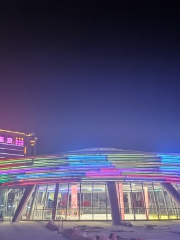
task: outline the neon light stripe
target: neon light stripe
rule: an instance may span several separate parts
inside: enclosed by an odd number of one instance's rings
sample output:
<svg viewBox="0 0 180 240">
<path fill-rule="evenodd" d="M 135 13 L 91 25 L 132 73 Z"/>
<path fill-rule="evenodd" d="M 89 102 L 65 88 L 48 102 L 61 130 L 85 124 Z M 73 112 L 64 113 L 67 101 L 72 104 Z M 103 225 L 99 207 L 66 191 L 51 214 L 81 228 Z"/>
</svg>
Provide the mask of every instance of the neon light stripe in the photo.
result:
<svg viewBox="0 0 180 240">
<path fill-rule="evenodd" d="M 0 129 L 0 132 L 5 132 L 9 133 L 18 134 L 26 136 L 32 136 L 30 134 L 26 134 L 21 132 L 17 132 L 8 130 Z"/>
<path fill-rule="evenodd" d="M 100 153 L 98 151 L 93 154 L 84 154 L 84 152 L 76 154 L 53 156 L 31 157 L 11 159 L 0 159 L 0 181 L 3 181 L 2 185 L 10 186 L 17 185 L 23 185 L 35 183 L 60 182 L 60 180 L 64 182 L 71 181 L 74 179 L 85 180 L 92 179 L 100 181 L 105 179 L 108 181 L 112 180 L 129 181 L 137 181 L 178 182 L 180 181 L 180 155 L 147 154 L 136 152 L 121 151 L 118 153 L 113 151 Z"/>
<path fill-rule="evenodd" d="M 22 156 L 23 156 L 25 155 L 17 154 L 5 153 L 0 153 L 0 154 L 7 155 Z"/>
</svg>

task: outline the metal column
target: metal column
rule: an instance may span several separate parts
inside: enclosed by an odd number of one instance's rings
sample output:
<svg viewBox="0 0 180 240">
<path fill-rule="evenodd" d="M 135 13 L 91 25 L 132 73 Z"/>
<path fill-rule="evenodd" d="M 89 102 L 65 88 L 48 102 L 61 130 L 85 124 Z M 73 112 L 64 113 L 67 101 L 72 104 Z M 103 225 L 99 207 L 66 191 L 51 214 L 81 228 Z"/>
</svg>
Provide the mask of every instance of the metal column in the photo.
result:
<svg viewBox="0 0 180 240">
<path fill-rule="evenodd" d="M 55 191 L 54 196 L 53 206 L 52 213 L 52 220 L 55 220 L 56 218 L 56 212 L 58 200 L 59 186 L 59 182 L 58 184 L 57 182 Z"/>
<path fill-rule="evenodd" d="M 120 208 L 119 204 L 117 191 L 116 184 L 115 182 L 107 182 L 107 187 L 109 195 L 110 204 L 111 206 L 111 210 L 112 220 L 114 225 L 120 225 L 121 223 L 121 215 Z"/>
<path fill-rule="evenodd" d="M 68 186 L 67 199 L 66 206 L 66 210 L 65 221 L 67 218 L 69 205 L 69 191 L 70 187 L 69 189 L 69 184 L 68 182 Z"/>
<path fill-rule="evenodd" d="M 12 222 L 18 222 L 20 219 L 22 215 L 22 213 L 31 196 L 35 188 L 35 185 L 28 185 L 30 186 L 26 186 L 24 193 L 18 206 L 12 219 Z"/>
<path fill-rule="evenodd" d="M 79 211 L 78 209 L 79 215 L 79 219 L 80 221 L 81 213 L 81 181 L 80 183 L 80 187 L 79 200 Z"/>
<path fill-rule="evenodd" d="M 39 186 L 37 185 L 36 185 L 34 193 L 33 194 L 32 193 L 33 197 L 30 208 L 28 215 L 28 220 L 30 220 L 32 212 L 33 209 L 36 196 L 37 190 Z"/>
<path fill-rule="evenodd" d="M 161 185 L 164 189 L 172 198 L 177 204 L 180 208 L 180 195 L 176 189 L 169 183 L 161 183 Z"/>
</svg>

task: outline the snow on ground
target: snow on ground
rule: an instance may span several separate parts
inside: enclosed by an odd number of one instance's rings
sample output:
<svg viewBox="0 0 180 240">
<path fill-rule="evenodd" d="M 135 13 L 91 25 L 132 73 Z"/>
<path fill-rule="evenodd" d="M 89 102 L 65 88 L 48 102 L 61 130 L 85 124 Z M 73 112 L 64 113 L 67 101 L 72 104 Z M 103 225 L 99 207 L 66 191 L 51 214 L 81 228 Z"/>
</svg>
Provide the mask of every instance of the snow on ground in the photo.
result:
<svg viewBox="0 0 180 240">
<path fill-rule="evenodd" d="M 0 240 L 45 240 L 68 240 L 61 236 L 62 235 L 57 234 L 57 231 L 51 231 L 45 228 L 46 222 L 26 222 L 12 223 L 6 222 L 2 224 L 0 224 Z"/>
<path fill-rule="evenodd" d="M 64 222 L 64 228 L 67 228 L 76 226 L 82 229 L 87 232 L 89 236 L 95 235 L 108 235 L 112 232 L 119 236 L 123 239 L 123 238 L 128 240 L 132 238 L 136 238 L 140 237 L 144 240 L 180 240 L 180 221 L 165 221 L 135 222 L 132 221 L 133 227 L 115 226 L 112 225 L 111 222 L 94 222 L 82 221 L 80 222 Z M 30 222 L 8 223 L 6 222 L 0 225 L 0 240 L 51 240 L 51 239 L 55 240 L 60 239 L 58 240 L 63 240 L 67 239 L 63 237 L 55 231 L 48 230 L 45 226 L 47 222 L 36 221 L 32 221 L 34 222 Z M 155 225 L 154 229 L 147 229 L 145 225 Z"/>
<path fill-rule="evenodd" d="M 114 233 L 122 238 L 129 240 L 132 238 L 138 238 L 138 237 L 144 240 L 180 240 L 180 221 L 151 221 L 147 222 L 143 221 L 132 221 L 133 227 L 117 226 L 113 226 L 111 222 L 88 222 L 82 221 L 84 222 L 65 222 L 64 224 L 64 228 L 66 228 L 74 226 L 82 226 L 78 228 L 83 229 L 89 233 L 87 234 L 91 236 L 94 235 L 105 235 L 109 236 L 111 234 L 109 233 Z M 147 225 L 153 226 L 154 225 L 153 229 L 147 229 Z"/>
</svg>

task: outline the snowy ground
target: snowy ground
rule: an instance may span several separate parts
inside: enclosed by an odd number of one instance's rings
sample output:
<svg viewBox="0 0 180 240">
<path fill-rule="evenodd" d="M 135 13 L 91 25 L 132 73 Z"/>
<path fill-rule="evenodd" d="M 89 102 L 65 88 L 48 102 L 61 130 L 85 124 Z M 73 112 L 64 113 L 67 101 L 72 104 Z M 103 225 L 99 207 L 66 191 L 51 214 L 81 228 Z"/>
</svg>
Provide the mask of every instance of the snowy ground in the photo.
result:
<svg viewBox="0 0 180 240">
<path fill-rule="evenodd" d="M 111 234 L 109 233 L 114 233 L 122 239 L 130 240 L 132 238 L 138 238 L 138 237 L 144 240 L 180 240 L 180 221 L 153 221 L 147 222 L 143 221 L 139 222 L 138 221 L 134 222 L 132 220 L 133 227 L 115 226 L 112 225 L 111 222 L 88 222 L 82 221 L 84 222 L 77 222 L 72 224 L 72 222 L 65 222 L 64 224 L 64 228 L 73 227 L 71 226 L 76 226 L 86 231 L 87 231 L 89 236 L 96 235 L 105 235 L 109 236 Z M 153 229 L 147 229 L 147 225 L 151 225 L 152 226 L 154 225 Z M 84 227 L 87 226 L 89 227 Z"/>
<path fill-rule="evenodd" d="M 26 222 L 12 223 L 6 222 L 2 224 L 0 224 L 0 240 L 45 240 L 52 240 L 50 239 L 57 240 L 68 240 L 55 232 L 53 232 L 45 228 L 46 223 L 44 222 Z"/>
<path fill-rule="evenodd" d="M 112 232 L 119 236 L 123 239 L 128 239 L 140 237 L 144 240 L 180 240 L 180 221 L 165 221 L 159 222 L 161 221 L 139 222 L 132 222 L 133 227 L 114 226 L 109 222 L 88 222 L 83 221 L 79 222 L 64 222 L 64 228 L 72 227 L 76 226 L 82 229 L 88 233 L 88 235 L 108 235 Z M 67 239 L 58 234 L 45 228 L 46 222 L 40 222 L 42 221 L 37 222 L 32 222 L 6 223 L 0 224 L 0 240 L 48 240 L 52 239 L 55 240 L 60 239 L 58 240 L 63 240 Z M 157 225 L 153 229 L 149 230 L 146 227 L 146 225 Z"/>
</svg>

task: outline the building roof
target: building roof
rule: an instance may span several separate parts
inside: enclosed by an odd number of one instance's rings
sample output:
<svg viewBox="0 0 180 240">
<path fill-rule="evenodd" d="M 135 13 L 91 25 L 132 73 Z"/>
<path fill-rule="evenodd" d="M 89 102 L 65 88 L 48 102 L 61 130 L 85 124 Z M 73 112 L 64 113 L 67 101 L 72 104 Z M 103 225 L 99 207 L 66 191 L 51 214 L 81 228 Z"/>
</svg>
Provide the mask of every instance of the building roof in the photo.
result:
<svg viewBox="0 0 180 240">
<path fill-rule="evenodd" d="M 180 154 L 168 154 L 146 153 L 138 151 L 130 151 L 112 148 L 94 148 L 90 149 L 85 149 L 76 151 L 72 151 L 51 156 L 37 156 L 25 158 L 11 159 L 0 159 L 0 182 L 2 186 L 26 185 L 50 183 L 60 182 L 85 181 L 130 181 L 153 182 L 180 182 Z"/>
</svg>

